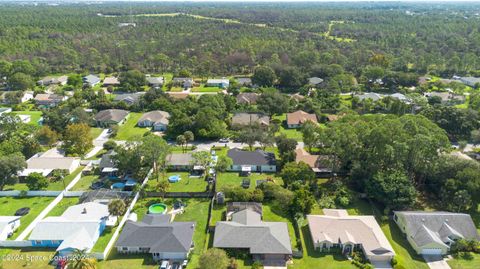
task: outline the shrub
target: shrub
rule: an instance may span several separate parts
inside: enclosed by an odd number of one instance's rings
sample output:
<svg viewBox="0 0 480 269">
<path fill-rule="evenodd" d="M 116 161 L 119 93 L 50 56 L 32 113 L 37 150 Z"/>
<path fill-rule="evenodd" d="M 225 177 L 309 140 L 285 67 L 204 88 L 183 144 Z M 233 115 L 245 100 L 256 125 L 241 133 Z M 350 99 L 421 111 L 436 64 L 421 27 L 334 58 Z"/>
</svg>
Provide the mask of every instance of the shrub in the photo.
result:
<svg viewBox="0 0 480 269">
<path fill-rule="evenodd" d="M 261 269 L 263 268 L 263 264 L 259 261 L 255 261 L 252 265 L 252 267 L 250 268 L 255 269 Z"/>
<path fill-rule="evenodd" d="M 116 148 L 116 144 L 113 140 L 109 140 L 103 144 L 103 148 L 108 151 L 111 150 L 115 149 Z"/>
<path fill-rule="evenodd" d="M 393 267 L 398 264 L 398 262 L 396 258 L 397 257 L 393 257 L 391 260 L 391 266 Z"/>
</svg>

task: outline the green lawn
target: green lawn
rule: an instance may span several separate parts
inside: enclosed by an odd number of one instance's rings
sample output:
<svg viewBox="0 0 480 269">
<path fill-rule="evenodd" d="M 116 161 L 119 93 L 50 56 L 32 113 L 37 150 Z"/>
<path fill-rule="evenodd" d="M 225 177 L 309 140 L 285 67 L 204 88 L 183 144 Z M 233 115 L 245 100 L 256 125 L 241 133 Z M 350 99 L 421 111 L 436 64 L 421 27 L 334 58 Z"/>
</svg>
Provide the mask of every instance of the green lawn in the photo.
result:
<svg viewBox="0 0 480 269">
<path fill-rule="evenodd" d="M 117 253 L 115 248 L 113 248 L 108 257 L 108 260 L 103 260 L 98 263 L 98 269 L 131 269 L 135 268 L 150 269 L 158 269 L 159 265 L 154 262 L 152 256 L 149 254 L 132 254 L 126 255 Z"/>
<path fill-rule="evenodd" d="M 176 175 L 180 175 L 181 179 L 179 182 L 174 183 L 170 183 L 170 187 L 168 192 L 204 192 L 208 184 L 204 179 L 204 177 L 196 178 L 190 178 L 188 172 L 168 172 L 166 176 L 167 180 L 169 176 Z M 155 188 L 158 183 L 156 180 L 148 180 L 148 189 L 155 190 Z"/>
<path fill-rule="evenodd" d="M 13 111 L 12 113 L 19 115 L 28 115 L 31 117 L 30 120 L 29 124 L 35 125 L 39 125 L 38 124 L 39 119 L 42 117 L 42 112 L 40 111 Z"/>
<path fill-rule="evenodd" d="M 286 118 L 286 114 L 281 114 L 283 115 L 276 115 L 271 118 L 273 119 L 277 119 L 281 121 L 280 129 L 279 130 L 279 134 L 284 134 L 289 138 L 295 139 L 297 141 L 301 141 L 303 140 L 303 136 L 301 132 L 297 129 L 289 129 L 285 128 L 286 126 L 286 122 L 285 124 Z"/>
<path fill-rule="evenodd" d="M 47 215 L 47 217 L 52 216 L 61 216 L 64 212 L 65 210 L 71 206 L 75 205 L 79 203 L 79 197 L 64 197 Z"/>
<path fill-rule="evenodd" d="M 56 191 L 60 191 L 64 189 L 64 181 L 65 183 L 65 187 L 82 171 L 84 167 L 80 165 L 80 167 L 76 169 L 73 173 L 65 177 L 63 181 L 62 180 L 54 182 L 50 182 L 49 186 L 45 189 L 47 190 Z M 10 185 L 6 185 L 4 189 L 5 190 L 18 190 L 23 191 L 21 190 L 27 191 L 29 190 L 26 184 L 24 183 L 16 183 L 18 184 Z"/>
<path fill-rule="evenodd" d="M 455 258 L 446 262 L 450 265 L 451 269 L 476 269 L 480 268 L 480 254 L 466 253 L 465 255 L 453 257 Z"/>
<path fill-rule="evenodd" d="M 192 88 L 192 92 L 219 92 L 224 90 L 218 87 L 207 87 L 203 84 L 202 84 L 198 87 L 194 87 Z"/>
<path fill-rule="evenodd" d="M 281 184 L 283 183 L 281 179 L 274 174 L 268 173 L 270 174 L 262 173 L 264 174 L 257 173 L 253 173 L 248 177 L 240 177 L 238 172 L 224 172 L 226 173 L 221 173 L 217 174 L 217 187 L 216 185 L 217 190 L 221 190 L 223 186 L 230 185 L 241 186 L 243 178 L 249 178 L 250 180 L 250 189 L 252 189 L 256 188 L 256 181 L 259 180 L 264 180 L 268 178 L 273 179 L 277 184 Z"/>
<path fill-rule="evenodd" d="M 0 258 L 0 262 L 1 268 L 6 269 L 17 269 L 21 268 L 26 269 L 52 269 L 53 267 L 48 264 L 51 258 L 55 253 L 54 249 L 28 248 L 24 248 L 22 249 L 0 249 L 0 257 L 5 257 L 4 259 Z M 12 260 L 7 260 L 8 257 L 12 257 Z"/>
<path fill-rule="evenodd" d="M 87 191 L 93 182 L 98 180 L 99 179 L 99 175 L 90 175 L 86 176 L 83 176 L 74 186 L 71 190 L 74 191 Z"/>
<path fill-rule="evenodd" d="M 92 138 L 94 139 L 96 138 L 102 133 L 103 129 L 101 128 L 90 128 L 90 133 Z"/>
<path fill-rule="evenodd" d="M 147 128 L 140 128 L 136 126 L 137 122 L 141 118 L 142 114 L 143 113 L 139 113 L 131 112 L 128 117 L 126 122 L 124 124 L 120 125 L 119 124 L 119 129 L 117 134 L 115 138 L 117 140 L 134 140 L 135 138 L 143 136 L 143 135 L 151 129 Z"/>
<path fill-rule="evenodd" d="M 25 207 L 29 207 L 30 211 L 27 215 L 23 216 L 20 220 L 21 224 L 17 231 L 14 234 L 11 239 L 15 239 L 38 215 L 48 204 L 54 200 L 54 197 L 27 197 L 23 198 L 7 197 L 0 197 L 0 215 L 5 216 L 13 216 L 16 211 L 21 208 Z"/>
<path fill-rule="evenodd" d="M 118 225 L 117 225 L 113 227 L 106 227 L 102 234 L 101 234 L 99 238 L 92 249 L 92 252 L 103 252 L 111 239 L 113 235 L 118 227 Z"/>
</svg>

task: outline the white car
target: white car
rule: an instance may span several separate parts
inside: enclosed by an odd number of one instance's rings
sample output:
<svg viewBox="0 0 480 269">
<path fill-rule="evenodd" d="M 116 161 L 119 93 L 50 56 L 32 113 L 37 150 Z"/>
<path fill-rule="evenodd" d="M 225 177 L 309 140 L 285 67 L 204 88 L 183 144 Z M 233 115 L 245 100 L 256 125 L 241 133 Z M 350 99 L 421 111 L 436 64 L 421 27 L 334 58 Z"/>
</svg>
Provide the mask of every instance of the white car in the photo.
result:
<svg viewBox="0 0 480 269">
<path fill-rule="evenodd" d="M 221 140 L 220 138 L 218 142 L 221 143 L 228 143 L 229 141 L 229 139 L 227 138 L 221 138 Z"/>
<path fill-rule="evenodd" d="M 165 260 L 163 261 L 162 261 L 160 266 L 159 269 L 171 269 L 172 267 L 170 263 L 168 263 L 170 262 Z"/>
</svg>

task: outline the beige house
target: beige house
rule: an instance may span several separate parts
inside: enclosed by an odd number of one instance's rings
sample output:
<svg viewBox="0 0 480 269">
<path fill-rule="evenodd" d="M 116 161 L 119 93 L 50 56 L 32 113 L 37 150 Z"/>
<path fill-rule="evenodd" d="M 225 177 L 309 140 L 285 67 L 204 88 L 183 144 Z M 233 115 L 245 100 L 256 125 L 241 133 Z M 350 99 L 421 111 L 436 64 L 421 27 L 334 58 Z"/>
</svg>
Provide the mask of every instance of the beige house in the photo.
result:
<svg viewBox="0 0 480 269">
<path fill-rule="evenodd" d="M 373 264 L 389 264 L 390 260 L 394 257 L 395 253 L 392 247 L 376 221 L 374 216 L 349 216 L 347 210 L 323 209 L 324 215 L 308 215 L 307 218 L 312 239 L 315 249 L 321 251 L 328 251 L 332 248 L 340 248 L 344 254 L 349 255 L 355 250 L 361 250 L 369 261 Z"/>
<path fill-rule="evenodd" d="M 314 123 L 318 123 L 316 115 L 305 112 L 301 110 L 299 110 L 292 113 L 287 113 L 286 119 L 287 121 L 287 127 L 290 128 L 300 128 L 305 122 L 310 121 Z"/>
<path fill-rule="evenodd" d="M 459 239 L 470 239 L 479 240 L 480 238 L 474 223 L 470 215 L 461 213 L 441 212 L 405 211 L 394 212 L 394 220 L 405 235 L 410 244 L 419 255 L 443 255 L 447 254 L 452 243 Z"/>
</svg>

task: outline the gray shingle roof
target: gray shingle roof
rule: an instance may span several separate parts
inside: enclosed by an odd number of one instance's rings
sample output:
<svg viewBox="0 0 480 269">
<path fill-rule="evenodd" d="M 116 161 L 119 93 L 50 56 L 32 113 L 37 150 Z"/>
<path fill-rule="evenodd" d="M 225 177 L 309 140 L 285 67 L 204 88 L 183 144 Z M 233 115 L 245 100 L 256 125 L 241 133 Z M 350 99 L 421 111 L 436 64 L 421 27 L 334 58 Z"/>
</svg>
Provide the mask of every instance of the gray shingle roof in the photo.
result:
<svg viewBox="0 0 480 269">
<path fill-rule="evenodd" d="M 173 153 L 168 155 L 167 155 L 166 159 L 167 165 L 181 166 L 192 165 L 193 159 L 193 158 L 191 153 Z"/>
<path fill-rule="evenodd" d="M 111 150 L 110 151 L 102 155 L 102 157 L 99 164 L 99 168 L 102 170 L 104 168 L 115 168 L 115 165 L 113 160 L 112 157 L 113 156 L 117 154 L 115 151 Z"/>
<path fill-rule="evenodd" d="M 127 221 L 127 222 L 115 245 L 117 247 L 135 247 L 150 248 L 150 253 L 175 252 L 189 252 L 192 245 L 195 226 L 195 222 L 169 222 L 165 218 L 170 216 L 154 215 L 147 215 L 142 222 Z"/>
<path fill-rule="evenodd" d="M 144 114 L 142 116 L 139 120 L 138 122 L 142 122 L 146 120 L 147 120 L 154 123 L 155 124 L 161 123 L 162 124 L 168 125 L 169 121 L 170 115 L 169 113 L 164 111 L 157 110 L 155 111 L 151 111 Z"/>
<path fill-rule="evenodd" d="M 246 209 L 233 214 L 232 221 L 225 221 L 217 222 L 215 230 L 213 247 L 224 248 L 248 248 L 251 254 L 292 254 L 290 239 L 288 231 L 287 224 L 282 222 L 263 222 L 260 215 L 252 210 Z"/>
<path fill-rule="evenodd" d="M 270 123 L 269 117 L 260 113 L 236 113 L 232 118 L 232 125 L 249 125 L 255 123 L 257 123 L 261 125 L 269 125 Z"/>
<path fill-rule="evenodd" d="M 480 238 L 472 219 L 468 214 L 445 212 L 434 212 L 412 211 L 399 211 L 394 213 L 399 217 L 403 217 L 405 221 L 407 235 L 411 237 L 418 246 L 423 246 L 433 242 L 442 243 L 450 235 L 461 235 L 461 237 L 468 239 L 474 239 L 478 240 Z"/>
<path fill-rule="evenodd" d="M 127 116 L 129 112 L 125 110 L 115 109 L 106 109 L 108 110 L 104 110 L 97 113 L 95 117 L 95 120 L 100 121 L 109 121 L 120 122 Z"/>
<path fill-rule="evenodd" d="M 261 150 L 251 151 L 247 151 L 236 148 L 229 150 L 227 154 L 232 160 L 234 165 L 276 165 L 275 155 L 273 153 L 267 152 Z"/>
</svg>

